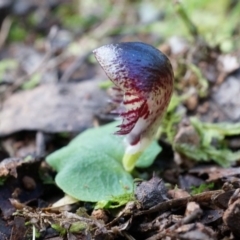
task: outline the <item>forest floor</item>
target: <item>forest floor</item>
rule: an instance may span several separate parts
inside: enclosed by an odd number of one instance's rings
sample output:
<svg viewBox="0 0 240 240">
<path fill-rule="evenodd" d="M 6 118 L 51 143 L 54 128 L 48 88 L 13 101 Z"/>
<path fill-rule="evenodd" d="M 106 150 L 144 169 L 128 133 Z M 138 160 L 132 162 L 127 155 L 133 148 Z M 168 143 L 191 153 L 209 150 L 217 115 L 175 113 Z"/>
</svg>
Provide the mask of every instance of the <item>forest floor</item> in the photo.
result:
<svg viewBox="0 0 240 240">
<path fill-rule="evenodd" d="M 220 239 L 240 239 L 240 122 L 240 55 L 238 13 L 240 9 L 239 2 L 221 0 L 214 13 L 209 2 L 198 3 L 199 11 L 190 4 L 166 3 L 158 7 L 158 1 L 104 1 L 100 4 L 91 2 L 58 0 L 52 1 L 13 1 L 0 1 L 0 105 L 0 240 L 47 239 L 51 240 L 100 239 L 167 239 L 211 240 Z M 175 79 L 173 96 L 153 144 L 139 161 L 131 174 L 125 171 L 120 163 L 123 155 L 122 139 L 114 135 L 115 127 L 111 124 L 117 117 L 111 111 L 117 106 L 108 100 L 111 83 L 91 52 L 104 44 L 139 41 L 153 45 L 167 55 L 173 67 Z M 216 24 L 211 16 L 219 13 Z M 208 20 L 212 29 L 204 29 Z M 195 15 L 197 24 L 192 23 Z"/>
</svg>

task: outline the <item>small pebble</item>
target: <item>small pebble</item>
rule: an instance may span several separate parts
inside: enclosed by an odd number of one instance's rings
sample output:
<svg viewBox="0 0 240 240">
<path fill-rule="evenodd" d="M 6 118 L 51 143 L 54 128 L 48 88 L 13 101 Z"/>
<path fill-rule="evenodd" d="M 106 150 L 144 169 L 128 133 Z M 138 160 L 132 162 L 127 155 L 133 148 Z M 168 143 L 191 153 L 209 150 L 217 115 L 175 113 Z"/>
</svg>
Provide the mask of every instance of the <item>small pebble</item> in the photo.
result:
<svg viewBox="0 0 240 240">
<path fill-rule="evenodd" d="M 22 180 L 23 184 L 25 189 L 30 190 L 34 190 L 36 187 L 36 183 L 34 179 L 28 176 L 24 176 Z"/>
</svg>

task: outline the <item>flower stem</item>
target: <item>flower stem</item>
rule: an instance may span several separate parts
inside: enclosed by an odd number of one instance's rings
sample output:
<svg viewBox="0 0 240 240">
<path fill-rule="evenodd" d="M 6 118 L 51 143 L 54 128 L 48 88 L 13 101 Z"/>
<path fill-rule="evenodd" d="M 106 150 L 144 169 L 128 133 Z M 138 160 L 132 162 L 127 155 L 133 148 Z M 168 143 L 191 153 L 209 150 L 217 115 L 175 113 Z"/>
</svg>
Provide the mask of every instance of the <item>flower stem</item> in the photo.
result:
<svg viewBox="0 0 240 240">
<path fill-rule="evenodd" d="M 126 153 L 125 154 L 123 157 L 123 161 L 122 159 L 124 169 L 129 172 L 130 172 L 134 169 L 135 165 L 135 164 L 142 153 L 143 152 L 138 152 L 134 154 L 130 154 Z"/>
</svg>

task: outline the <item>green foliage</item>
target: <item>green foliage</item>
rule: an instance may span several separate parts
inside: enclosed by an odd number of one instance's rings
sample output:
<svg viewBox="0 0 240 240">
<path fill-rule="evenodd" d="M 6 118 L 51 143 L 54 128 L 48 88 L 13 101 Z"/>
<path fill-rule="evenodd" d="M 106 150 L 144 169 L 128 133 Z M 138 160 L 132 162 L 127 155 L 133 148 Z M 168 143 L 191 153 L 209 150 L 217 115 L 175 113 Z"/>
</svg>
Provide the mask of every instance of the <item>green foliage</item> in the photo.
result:
<svg viewBox="0 0 240 240">
<path fill-rule="evenodd" d="M 206 97 L 208 93 L 208 86 L 209 88 L 208 80 L 204 78 L 201 71 L 196 65 L 192 64 L 188 64 L 189 69 L 193 71 L 193 73 L 195 73 L 198 79 L 198 84 L 197 88 L 198 94 L 200 97 Z"/>
<path fill-rule="evenodd" d="M 202 146 L 197 146 L 186 144 L 175 144 L 174 147 L 175 150 L 183 154 L 191 159 L 198 161 L 204 161 L 208 162 L 212 160 L 224 167 L 229 167 L 231 163 L 237 161 L 240 157 L 240 151 L 234 152 L 229 149 L 223 148 L 224 149 L 219 149 L 215 147 L 210 145 L 207 147 Z"/>
<path fill-rule="evenodd" d="M 214 188 L 214 183 L 204 183 L 199 186 L 198 187 L 194 186 L 191 187 L 191 195 L 194 195 L 199 194 L 207 190 L 210 190 Z"/>
<path fill-rule="evenodd" d="M 113 86 L 113 85 L 112 81 L 108 80 L 107 80 L 105 81 L 104 81 L 100 83 L 99 82 L 99 87 L 102 89 L 107 89 Z"/>
<path fill-rule="evenodd" d="M 41 237 L 41 233 L 38 231 L 34 225 L 32 225 L 32 239 L 40 238 Z"/>
<path fill-rule="evenodd" d="M 116 202 L 116 197 L 120 197 L 127 193 L 132 193 L 133 189 L 133 181 L 132 176 L 123 169 L 122 162 L 124 151 L 123 138 L 113 134 L 116 129 L 117 122 L 101 127 L 87 130 L 78 136 L 67 146 L 59 150 L 47 157 L 47 161 L 58 173 L 56 177 L 56 183 L 65 193 L 79 200 L 93 202 L 104 201 L 102 200 Z M 141 156 L 137 162 L 136 167 L 146 167 L 150 166 L 161 149 L 156 142 L 153 142 L 145 152 Z"/>
<path fill-rule="evenodd" d="M 18 62 L 16 60 L 12 59 L 3 59 L 5 60 L 1 60 L 0 63 L 0 82 L 1 82 L 4 75 L 6 71 L 8 71 L 16 69 L 18 66 Z"/>
<path fill-rule="evenodd" d="M 61 6 L 57 9 L 56 16 L 60 18 L 58 19 L 61 19 L 65 28 L 71 29 L 75 30 L 76 28 L 79 32 L 79 27 L 80 29 L 84 28 L 87 28 L 91 26 L 95 23 L 97 23 L 99 19 L 94 16 L 82 17 L 78 11 L 78 6 L 75 6 L 78 4 L 67 4 Z"/>
<path fill-rule="evenodd" d="M 60 235 L 61 236 L 62 236 L 66 235 L 67 231 L 65 228 L 56 223 L 52 224 L 51 223 L 51 227 L 57 231 Z"/>
<path fill-rule="evenodd" d="M 72 233 L 79 233 L 87 229 L 88 227 L 87 223 L 80 221 L 76 221 L 78 222 L 73 222 L 70 227 L 71 228 L 67 229 L 59 224 L 57 223 L 55 223 L 51 224 L 51 227 L 57 231 L 60 235 L 60 236 L 64 236 L 66 235 L 68 231 Z"/>
<path fill-rule="evenodd" d="M 191 123 L 199 133 L 203 139 L 203 145 L 209 145 L 214 137 L 215 139 L 219 140 L 223 140 L 225 136 L 235 136 L 240 134 L 240 123 L 229 123 L 225 122 L 221 123 L 204 123 L 200 121 L 196 118 L 192 118 L 190 119 Z"/>
<path fill-rule="evenodd" d="M 193 37 L 196 37 L 198 34 L 198 30 L 197 28 L 193 23 L 187 14 L 185 10 L 179 2 L 178 2 L 174 5 L 176 5 L 176 11 L 183 21 L 190 33 Z"/>
<path fill-rule="evenodd" d="M 226 167 L 230 165 L 231 163 L 236 161 L 240 159 L 240 151 L 233 151 L 228 148 L 225 143 L 225 137 L 229 136 L 240 135 L 240 124 L 238 123 L 234 124 L 230 123 L 204 123 L 200 121 L 196 118 L 191 118 L 190 120 L 192 125 L 197 132 L 200 138 L 200 145 L 192 145 L 184 143 L 174 143 L 174 149 L 179 152 L 183 154 L 191 159 L 198 161 L 210 161 L 212 160 L 221 165 Z"/>
<path fill-rule="evenodd" d="M 233 34 L 239 31 L 239 23 L 240 1 L 236 2 L 234 7 L 231 6 L 231 1 L 227 0 L 212 1 L 204 0 L 199 0 L 193 1 L 187 0 L 179 1 L 186 15 L 179 13 L 178 5 L 173 2 L 175 1 L 158 1 L 156 0 L 151 2 L 156 8 L 161 9 L 164 13 L 164 21 L 156 21 L 147 25 L 143 25 L 140 31 L 143 32 L 149 32 L 152 34 L 160 34 L 166 38 L 173 36 L 181 36 L 192 39 L 196 32 L 205 39 L 210 46 L 214 46 L 220 43 L 221 50 L 228 52 L 239 48 L 239 37 L 234 38 Z M 187 18 L 190 21 L 186 21 Z"/>
<path fill-rule="evenodd" d="M 22 84 L 21 88 L 25 90 L 32 89 L 36 87 L 40 82 L 41 76 L 39 73 L 36 73 L 32 75 L 30 79 Z"/>
<path fill-rule="evenodd" d="M 78 233 L 83 231 L 87 229 L 88 227 L 87 223 L 80 221 L 72 223 L 70 228 L 69 231 L 69 232 L 74 233 Z"/>
<path fill-rule="evenodd" d="M 39 173 L 39 177 L 41 180 L 43 184 L 55 184 L 55 182 L 52 176 L 42 168 L 40 168 L 38 172 Z"/>
<path fill-rule="evenodd" d="M 97 208 L 104 209 L 110 209 L 117 208 L 123 205 L 124 205 L 130 201 L 134 201 L 135 199 L 133 192 L 131 193 L 126 192 L 125 194 L 118 196 L 114 197 L 114 196 L 109 200 L 104 201 L 100 201 L 96 204 L 95 209 L 99 209 Z"/>
<path fill-rule="evenodd" d="M 209 45 L 213 45 L 220 44 L 221 49 L 229 51 L 233 50 L 234 46 L 232 43 L 230 47 L 228 43 L 228 48 L 224 48 L 225 42 L 232 38 L 232 35 L 238 25 L 238 21 L 237 12 L 239 13 L 240 7 L 240 2 L 236 3 L 236 7 L 231 7 L 231 2 L 227 0 L 221 0 L 217 2 L 204 0 L 200 0 L 194 1 L 184 0 L 182 3 L 188 14 L 190 18 L 198 28 L 199 32 L 206 40 Z"/>
<path fill-rule="evenodd" d="M 8 40 L 18 42 L 22 41 L 26 38 L 27 34 L 27 30 L 22 27 L 18 22 L 15 22 L 12 26 L 9 33 L 8 38 Z"/>
<path fill-rule="evenodd" d="M 176 134 L 177 129 L 176 127 L 179 122 L 180 122 L 182 114 L 181 112 L 177 112 L 176 110 L 180 103 L 184 101 L 188 96 L 186 95 L 179 96 L 175 93 L 173 94 L 166 113 L 162 121 L 162 125 L 161 125 L 159 130 L 158 137 L 163 134 L 166 135 L 167 139 L 170 142 L 168 143 L 172 143 Z"/>
<path fill-rule="evenodd" d="M 5 182 L 7 179 L 7 177 L 2 177 L 4 176 L 0 177 L 0 186 L 3 186 Z"/>
</svg>

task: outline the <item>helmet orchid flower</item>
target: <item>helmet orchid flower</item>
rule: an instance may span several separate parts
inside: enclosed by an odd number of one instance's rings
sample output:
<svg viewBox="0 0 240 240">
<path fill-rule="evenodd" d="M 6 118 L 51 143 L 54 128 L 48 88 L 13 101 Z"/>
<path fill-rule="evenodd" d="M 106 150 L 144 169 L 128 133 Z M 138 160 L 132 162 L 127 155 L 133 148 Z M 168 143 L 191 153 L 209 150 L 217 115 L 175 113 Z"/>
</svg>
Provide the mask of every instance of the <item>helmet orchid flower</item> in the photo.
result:
<svg viewBox="0 0 240 240">
<path fill-rule="evenodd" d="M 125 140 L 126 147 L 123 159 L 123 166 L 128 171 L 132 171 L 138 158 L 154 138 L 164 113 L 170 101 L 173 90 L 173 86 L 174 78 L 171 64 L 167 57 L 159 50 L 150 45 L 139 42 L 125 42 L 123 43 L 111 44 L 103 46 L 93 51 L 97 60 L 109 78 L 114 84 L 114 90 L 118 92 L 118 96 L 122 97 L 122 103 L 124 107 L 124 111 L 119 114 L 122 118 L 122 122 L 116 134 L 121 135 L 125 135 Z"/>
</svg>

